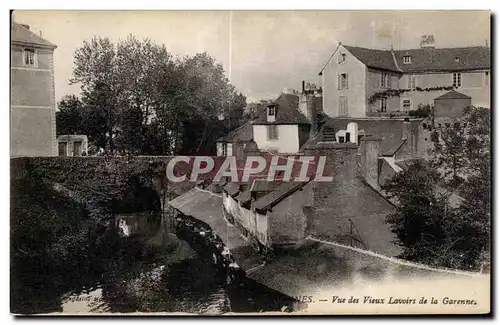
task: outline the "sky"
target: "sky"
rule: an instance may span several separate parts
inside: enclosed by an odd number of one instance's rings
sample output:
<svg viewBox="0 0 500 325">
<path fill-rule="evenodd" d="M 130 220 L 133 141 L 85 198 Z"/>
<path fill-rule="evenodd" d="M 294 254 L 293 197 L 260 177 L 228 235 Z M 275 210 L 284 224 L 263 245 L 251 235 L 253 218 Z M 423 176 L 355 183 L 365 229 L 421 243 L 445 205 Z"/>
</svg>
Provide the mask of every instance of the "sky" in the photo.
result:
<svg viewBox="0 0 500 325">
<path fill-rule="evenodd" d="M 30 25 L 30 29 L 37 33 L 42 32 L 43 37 L 58 46 L 54 53 L 56 101 L 60 100 L 65 94 L 79 94 L 79 85 L 69 85 L 73 67 L 73 54 L 84 42 L 95 36 L 108 37 L 115 42 L 131 34 L 139 38 L 149 38 L 159 44 L 164 44 L 172 54 L 182 56 L 206 51 L 222 64 L 233 85 L 246 96 L 248 102 L 277 97 L 284 88 L 300 89 L 302 80 L 320 83 L 318 73 L 336 48 L 339 41 L 347 45 L 390 50 L 391 45 L 396 49 L 418 48 L 421 34 L 434 34 L 436 47 L 453 47 L 480 46 L 490 42 L 490 12 L 484 11 L 326 11 L 93 11 L 14 11 L 13 18 L 16 22 Z"/>
</svg>

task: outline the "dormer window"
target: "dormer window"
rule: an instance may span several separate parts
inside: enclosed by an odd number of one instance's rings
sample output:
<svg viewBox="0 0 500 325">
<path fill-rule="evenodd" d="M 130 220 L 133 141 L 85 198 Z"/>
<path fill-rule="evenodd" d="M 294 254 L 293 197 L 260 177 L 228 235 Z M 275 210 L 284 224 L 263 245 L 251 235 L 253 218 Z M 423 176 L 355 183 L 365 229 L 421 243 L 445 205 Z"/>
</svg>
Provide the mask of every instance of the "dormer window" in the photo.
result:
<svg viewBox="0 0 500 325">
<path fill-rule="evenodd" d="M 268 109 L 268 116 L 274 116 L 276 115 L 275 106 L 269 106 Z"/>
<path fill-rule="evenodd" d="M 403 63 L 406 64 L 411 64 L 411 61 L 412 57 L 410 56 L 404 56 L 403 59 Z"/>
<path fill-rule="evenodd" d="M 454 63 L 459 63 L 460 62 L 460 58 L 459 57 L 455 57 L 454 61 L 456 62 Z"/>
<path fill-rule="evenodd" d="M 267 121 L 270 122 L 275 122 L 276 118 L 276 113 L 277 105 L 271 105 L 267 107 Z"/>
</svg>

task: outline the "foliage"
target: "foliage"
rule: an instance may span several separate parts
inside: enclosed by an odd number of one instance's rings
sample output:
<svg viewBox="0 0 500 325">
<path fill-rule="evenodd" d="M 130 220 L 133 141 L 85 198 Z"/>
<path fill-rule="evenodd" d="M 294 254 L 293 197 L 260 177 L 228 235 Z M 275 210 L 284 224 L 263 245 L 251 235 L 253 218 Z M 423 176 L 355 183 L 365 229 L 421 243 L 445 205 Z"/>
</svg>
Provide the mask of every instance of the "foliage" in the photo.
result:
<svg viewBox="0 0 500 325">
<path fill-rule="evenodd" d="M 247 105 L 245 115 L 246 115 L 248 120 L 254 120 L 258 117 L 260 112 L 264 111 L 268 105 L 273 101 L 270 100 L 262 100 L 259 102 L 254 102 L 250 103 Z"/>
<path fill-rule="evenodd" d="M 88 135 L 91 143 L 110 152 L 151 155 L 167 155 L 177 153 L 212 152 L 215 146 L 215 139 L 244 123 L 243 112 L 246 102 L 245 96 L 237 92 L 226 77 L 222 66 L 206 53 L 197 54 L 191 57 L 175 58 L 166 49 L 165 45 L 158 45 L 149 39 L 139 40 L 131 35 L 115 44 L 107 38 L 95 37 L 90 41 L 86 41 L 75 53 L 75 63 L 71 83 L 80 84 L 82 91 L 81 105 L 70 101 L 65 97 L 59 105 L 61 109 L 58 128 L 72 131 L 78 126 L 66 125 L 74 120 L 64 117 L 76 115 L 88 127 L 78 130 Z M 82 115 L 74 114 L 76 110 L 82 110 Z"/>
<path fill-rule="evenodd" d="M 464 109 L 463 116 L 458 120 L 448 126 L 435 129 L 431 135 L 431 139 L 434 145 L 433 151 L 434 161 L 434 165 L 439 168 L 445 181 L 452 187 L 458 186 L 467 178 L 472 175 L 476 176 L 489 174 L 490 162 L 491 148 L 490 137 L 491 129 L 490 110 L 486 108 L 478 108 L 471 106 Z"/>
<path fill-rule="evenodd" d="M 381 188 L 397 203 L 396 211 L 386 219 L 397 236 L 399 244 L 403 246 L 402 257 L 412 260 L 437 266 L 473 270 L 479 270 L 489 255 L 491 207 L 490 134 L 490 110 L 485 108 L 468 107 L 464 111 L 463 117 L 451 127 L 434 130 L 431 138 L 434 144 L 433 159 L 427 163 L 416 161 L 405 170 L 397 174 Z"/>
<path fill-rule="evenodd" d="M 368 102 L 370 105 L 375 103 L 376 101 L 382 99 L 380 98 L 385 98 L 398 97 L 406 92 L 415 91 L 423 92 L 438 91 L 449 91 L 454 89 L 454 87 L 452 86 L 437 86 L 433 87 L 427 87 L 425 88 L 417 87 L 414 89 L 389 89 L 384 91 L 378 92 L 375 93 L 368 98 Z"/>
<path fill-rule="evenodd" d="M 141 246 L 127 248 L 114 225 L 115 213 L 132 213 L 140 211 L 159 211 L 159 198 L 153 189 L 150 179 L 157 166 L 147 161 L 135 164 L 102 158 L 69 159 L 37 158 L 26 158 L 11 161 L 15 165 L 25 163 L 24 173 L 13 174 L 11 185 L 11 312 L 32 313 L 58 311 L 60 307 L 60 298 L 63 293 L 84 288 L 90 288 L 104 278 L 116 276 L 116 271 L 131 264 L 141 253 Z"/>
<path fill-rule="evenodd" d="M 406 171 L 396 174 L 394 178 L 384 185 L 383 189 L 398 202 L 395 213 L 388 216 L 387 220 L 398 239 L 398 243 L 404 248 L 400 257 L 406 259 L 438 267 L 445 267 L 457 269 L 477 270 L 480 266 L 480 255 L 484 250 L 487 243 L 488 234 L 483 224 L 474 221 L 468 216 L 462 214 L 461 209 L 453 208 L 450 204 L 448 195 L 437 190 L 439 186 L 439 174 L 431 166 L 420 161 L 415 161 Z"/>
<path fill-rule="evenodd" d="M 84 117 L 83 115 L 84 111 L 83 104 L 79 98 L 73 95 L 69 95 L 64 97 L 58 104 L 58 111 L 56 115 L 57 135 L 80 134 L 86 134 L 86 130 L 83 126 Z"/>
<path fill-rule="evenodd" d="M 425 118 L 430 117 L 433 113 L 433 111 L 434 107 L 430 105 L 425 105 L 419 104 L 416 110 L 412 110 L 408 112 L 408 114 L 410 117 L 421 118 Z"/>
</svg>

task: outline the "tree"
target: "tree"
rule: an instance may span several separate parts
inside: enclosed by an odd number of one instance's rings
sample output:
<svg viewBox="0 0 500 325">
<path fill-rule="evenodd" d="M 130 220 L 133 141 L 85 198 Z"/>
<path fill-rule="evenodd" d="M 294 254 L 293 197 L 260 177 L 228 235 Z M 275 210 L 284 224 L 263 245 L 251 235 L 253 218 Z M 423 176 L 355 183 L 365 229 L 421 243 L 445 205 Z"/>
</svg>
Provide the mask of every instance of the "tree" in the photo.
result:
<svg viewBox="0 0 500 325">
<path fill-rule="evenodd" d="M 95 37 L 76 51 L 72 83 L 80 83 L 82 90 L 82 102 L 89 114 L 85 118 L 92 126 L 88 133 L 95 143 L 111 152 L 115 149 L 132 154 L 162 155 L 180 153 L 213 152 L 215 145 L 215 139 L 244 122 L 243 110 L 246 105 L 246 97 L 237 92 L 226 77 L 222 65 L 207 53 L 197 54 L 191 57 L 175 58 L 167 51 L 165 46 L 156 44 L 149 39 L 139 40 L 131 35 L 124 40 L 120 40 L 116 45 L 106 38 Z"/>
<path fill-rule="evenodd" d="M 69 95 L 64 97 L 58 104 L 58 110 L 56 113 L 56 127 L 57 135 L 80 134 L 86 134 L 83 125 L 83 121 L 85 120 L 83 104 L 79 98 L 73 95 Z"/>
<path fill-rule="evenodd" d="M 259 102 L 253 102 L 249 103 L 246 109 L 245 115 L 248 120 L 253 120 L 257 118 L 260 111 L 267 109 L 265 108 L 272 102 L 269 100 L 262 100 Z"/>
<path fill-rule="evenodd" d="M 431 135 L 431 139 L 434 145 L 433 152 L 433 162 L 435 166 L 439 166 L 443 178 L 450 187 L 457 187 L 465 181 L 470 175 L 489 174 L 490 156 L 491 111 L 486 108 L 469 106 L 464 109 L 462 117 L 452 125 L 448 127 L 435 129 Z"/>
<path fill-rule="evenodd" d="M 114 140 L 117 130 L 120 96 L 121 92 L 118 71 L 118 67 L 116 63 L 116 52 L 113 44 L 109 38 L 95 37 L 90 42 L 84 41 L 83 46 L 75 51 L 74 62 L 73 76 L 70 80 L 71 84 L 79 83 L 82 91 L 82 100 L 84 104 L 89 107 L 89 116 L 87 116 L 87 122 L 92 122 L 95 126 L 95 134 L 89 134 L 93 139 L 96 145 L 105 149 L 112 153 L 114 152 Z"/>
<path fill-rule="evenodd" d="M 428 163 L 416 161 L 405 170 L 397 174 L 381 187 L 397 204 L 396 211 L 386 218 L 397 238 L 397 242 L 404 248 L 400 257 L 436 266 L 474 270 L 478 270 L 489 254 L 491 192 L 490 179 L 490 110 L 483 108 L 467 107 L 460 121 L 452 127 L 434 131 L 432 137 L 435 146 L 433 160 Z M 460 195 L 463 200 L 453 205 L 450 199 L 452 192 Z"/>
</svg>

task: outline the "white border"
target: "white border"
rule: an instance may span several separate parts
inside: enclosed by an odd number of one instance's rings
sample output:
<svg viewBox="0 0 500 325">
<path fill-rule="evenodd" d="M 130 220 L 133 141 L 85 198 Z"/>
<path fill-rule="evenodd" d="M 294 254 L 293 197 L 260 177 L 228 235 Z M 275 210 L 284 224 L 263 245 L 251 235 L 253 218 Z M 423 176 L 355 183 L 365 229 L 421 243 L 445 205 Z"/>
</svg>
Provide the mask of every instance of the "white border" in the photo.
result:
<svg viewBox="0 0 500 325">
<path fill-rule="evenodd" d="M 7 12 L 10 8 L 25 9 L 160 9 L 338 9 L 407 9 L 467 9 L 471 10 L 484 9 L 492 9 L 494 13 L 498 14 L 499 1 L 476 0 L 472 1 L 442 1 L 430 0 L 408 1 L 334 1 L 292 1 L 272 2 L 268 0 L 258 0 L 241 2 L 231 1 L 200 1 L 186 0 L 175 2 L 164 2 L 148 0 L 136 1 L 127 0 L 118 2 L 112 1 L 107 2 L 90 0 L 79 2 L 71 2 L 66 0 L 48 1 L 18 1 L 8 0 L 2 2 L 3 21 L 0 31 L 3 46 L 2 59 L 3 64 L 2 85 L 4 105 L 2 105 L 0 121 L 4 123 L 0 129 L 2 133 L 0 139 L 3 156 L 1 160 L 1 169 L 5 180 L 1 184 L 1 206 L 4 210 L 2 216 L 3 242 L 1 246 L 4 260 L 2 264 L 2 297 L 1 304 L 3 320 L 14 323 L 13 317 L 9 317 L 9 232 L 9 184 L 7 180 L 9 176 L 9 104 L 10 82 L 9 78 L 10 70 L 6 63 L 10 53 L 10 48 L 8 44 L 9 34 Z M 493 152 L 500 152 L 498 141 L 494 141 L 495 145 Z M 493 199 L 496 212 L 498 209 L 496 195 Z M 130 322 L 141 324 L 144 320 L 135 319 Z M 271 321 L 260 318 L 251 321 L 266 322 Z M 378 321 L 387 321 L 384 319 L 368 319 L 369 322 Z M 495 124 L 498 128 L 498 114 L 496 112 Z M 498 83 L 492 93 L 498 93 Z M 24 322 L 41 321 L 36 319 L 25 320 Z M 84 319 L 85 322 L 93 322 L 95 319 Z M 177 322 L 177 319 L 168 319 L 167 322 Z M 438 319 L 440 323 L 451 320 Z M 498 307 L 498 296 L 494 307 Z M 311 319 L 301 319 L 307 323 Z M 343 321 L 335 318 L 334 322 Z M 496 257 L 499 249 L 495 249 Z M 63 321 L 71 321 L 74 319 L 66 319 Z M 326 323 L 333 320 L 325 319 Z M 427 324 L 430 320 L 423 319 Z M 495 225 L 500 224 L 496 220 Z M 496 54 L 494 59 L 498 59 Z M 497 228 L 495 232 L 498 236 Z"/>
</svg>

